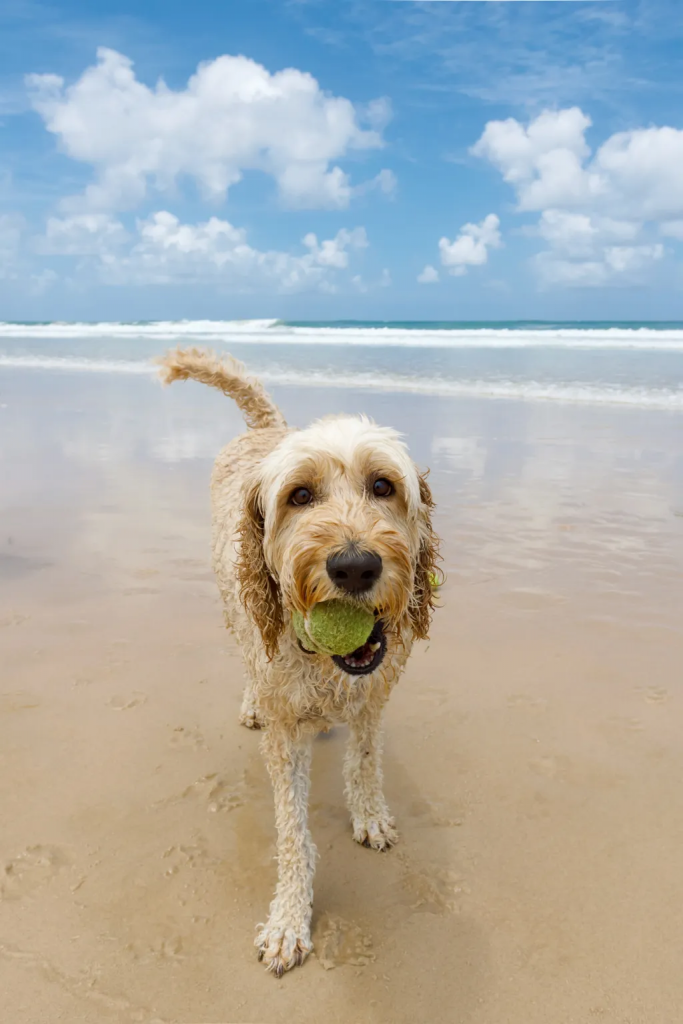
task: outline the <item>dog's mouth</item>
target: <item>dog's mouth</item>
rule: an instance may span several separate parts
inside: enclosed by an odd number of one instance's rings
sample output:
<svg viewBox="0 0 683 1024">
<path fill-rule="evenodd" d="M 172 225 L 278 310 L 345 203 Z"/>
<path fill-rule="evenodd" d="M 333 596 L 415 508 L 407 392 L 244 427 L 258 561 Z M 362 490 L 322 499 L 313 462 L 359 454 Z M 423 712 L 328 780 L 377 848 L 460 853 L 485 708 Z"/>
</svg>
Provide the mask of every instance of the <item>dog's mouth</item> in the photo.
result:
<svg viewBox="0 0 683 1024">
<path fill-rule="evenodd" d="M 378 668 L 385 657 L 387 646 L 382 620 L 377 619 L 370 635 L 365 643 L 360 647 L 346 656 L 333 655 L 332 659 L 336 666 L 351 675 L 363 675 L 370 674 Z"/>
</svg>

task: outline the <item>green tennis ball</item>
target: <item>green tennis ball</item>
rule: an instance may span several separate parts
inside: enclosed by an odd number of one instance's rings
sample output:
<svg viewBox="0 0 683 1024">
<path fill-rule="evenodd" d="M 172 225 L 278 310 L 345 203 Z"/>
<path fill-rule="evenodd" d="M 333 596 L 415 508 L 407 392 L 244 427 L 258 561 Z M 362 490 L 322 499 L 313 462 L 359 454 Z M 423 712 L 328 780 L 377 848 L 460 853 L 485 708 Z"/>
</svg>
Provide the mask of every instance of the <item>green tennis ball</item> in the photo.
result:
<svg viewBox="0 0 683 1024">
<path fill-rule="evenodd" d="M 375 620 L 373 613 L 361 607 L 336 600 L 331 600 L 315 604 L 306 617 L 296 611 L 292 613 L 292 621 L 299 640 L 306 649 L 313 652 L 330 655 L 346 656 L 365 644 L 373 629 Z"/>
</svg>

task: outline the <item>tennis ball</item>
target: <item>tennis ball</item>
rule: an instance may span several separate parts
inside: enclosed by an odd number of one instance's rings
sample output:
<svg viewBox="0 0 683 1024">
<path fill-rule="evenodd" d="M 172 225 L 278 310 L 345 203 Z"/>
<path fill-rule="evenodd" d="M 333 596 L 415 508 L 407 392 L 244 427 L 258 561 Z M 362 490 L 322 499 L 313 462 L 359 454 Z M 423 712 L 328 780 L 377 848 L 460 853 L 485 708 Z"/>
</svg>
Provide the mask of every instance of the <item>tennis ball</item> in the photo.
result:
<svg viewBox="0 0 683 1024">
<path fill-rule="evenodd" d="M 305 618 L 300 612 L 294 611 L 292 617 L 294 628 L 304 648 L 312 652 L 330 655 L 346 656 L 365 644 L 373 629 L 375 620 L 373 613 L 361 607 L 335 600 L 316 603 Z"/>
<path fill-rule="evenodd" d="M 441 585 L 441 581 L 435 572 L 429 572 L 429 579 L 430 585 L 433 590 L 438 590 Z"/>
</svg>

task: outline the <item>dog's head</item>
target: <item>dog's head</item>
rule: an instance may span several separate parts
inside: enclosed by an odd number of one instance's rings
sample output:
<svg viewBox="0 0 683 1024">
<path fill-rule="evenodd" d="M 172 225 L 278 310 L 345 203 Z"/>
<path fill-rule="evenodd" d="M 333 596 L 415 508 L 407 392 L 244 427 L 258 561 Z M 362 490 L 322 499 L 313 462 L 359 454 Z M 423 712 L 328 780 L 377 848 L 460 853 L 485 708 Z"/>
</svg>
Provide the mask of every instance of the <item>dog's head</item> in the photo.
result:
<svg viewBox="0 0 683 1024">
<path fill-rule="evenodd" d="M 375 612 L 382 648 L 373 659 L 367 653 L 339 666 L 358 675 L 375 669 L 382 659 L 385 645 L 383 629 L 399 635 L 410 629 L 414 638 L 426 638 L 433 608 L 432 574 L 436 573 L 437 546 L 431 523 L 432 497 L 424 476 L 419 474 L 398 434 L 363 417 L 337 417 L 318 421 L 305 430 L 290 433 L 262 462 L 247 489 L 240 528 L 241 543 L 238 571 L 243 600 L 260 630 L 269 658 L 275 654 L 284 622 L 283 606 L 305 613 L 316 603 L 336 598 L 359 603 Z"/>
</svg>

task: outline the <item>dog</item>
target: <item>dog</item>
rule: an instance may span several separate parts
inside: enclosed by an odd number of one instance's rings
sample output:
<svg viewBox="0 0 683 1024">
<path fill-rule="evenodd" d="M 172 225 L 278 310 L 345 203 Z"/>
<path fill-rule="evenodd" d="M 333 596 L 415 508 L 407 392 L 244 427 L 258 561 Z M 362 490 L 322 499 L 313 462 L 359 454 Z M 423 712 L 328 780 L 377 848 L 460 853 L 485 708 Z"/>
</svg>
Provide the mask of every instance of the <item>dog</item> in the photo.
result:
<svg viewBox="0 0 683 1024">
<path fill-rule="evenodd" d="M 277 977 L 303 963 L 312 948 L 310 931 L 316 850 L 306 821 L 313 737 L 337 723 L 347 723 L 350 737 L 344 763 L 345 790 L 355 841 L 380 852 L 389 849 L 399 838 L 383 794 L 381 717 L 384 704 L 406 665 L 414 641 L 427 638 L 440 576 L 438 542 L 432 523 L 434 504 L 425 474 L 419 473 L 398 433 L 363 416 L 338 415 L 320 419 L 304 429 L 291 429 L 260 383 L 249 378 L 242 363 L 203 350 L 178 348 L 160 359 L 162 382 L 193 379 L 219 389 L 237 403 L 249 429 L 219 452 L 211 479 L 213 566 L 224 605 L 225 619 L 242 648 L 247 678 L 240 715 L 243 726 L 263 729 L 262 748 L 274 792 L 277 833 L 278 880 L 267 923 L 258 926 L 258 956 Z M 366 644 L 346 657 L 307 653 L 290 623 L 293 611 L 308 612 L 315 603 L 333 599 L 354 602 L 373 612 L 376 623 Z"/>
</svg>

